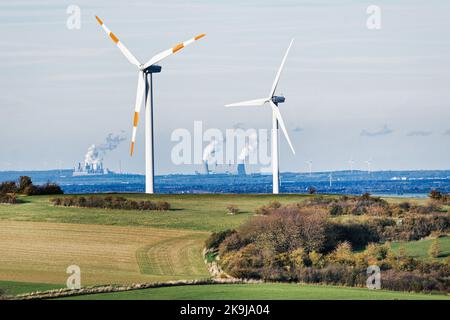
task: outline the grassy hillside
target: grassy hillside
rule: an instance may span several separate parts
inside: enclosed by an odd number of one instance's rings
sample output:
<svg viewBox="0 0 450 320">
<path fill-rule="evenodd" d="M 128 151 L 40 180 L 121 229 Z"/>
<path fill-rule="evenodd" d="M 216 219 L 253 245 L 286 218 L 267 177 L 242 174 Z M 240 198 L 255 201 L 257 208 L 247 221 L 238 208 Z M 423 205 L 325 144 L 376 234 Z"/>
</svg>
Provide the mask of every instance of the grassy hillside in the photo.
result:
<svg viewBox="0 0 450 320">
<path fill-rule="evenodd" d="M 297 285 L 299 284 L 247 284 L 243 285 L 212 285 L 169 287 L 139 290 L 126 292 L 90 295 L 74 297 L 67 299 L 99 299 L 112 300 L 116 299 L 149 300 L 181 300 L 185 299 L 202 300 L 219 300 L 240 299 L 244 300 L 255 299 L 270 299 L 281 300 L 294 299 L 321 300 L 342 299 L 354 300 L 407 299 L 417 300 L 436 299 L 441 299 L 450 300 L 450 297 L 434 295 L 416 294 L 357 288 L 347 288 L 327 286 Z"/>
<path fill-rule="evenodd" d="M 425 239 L 423 240 L 407 242 L 395 242 L 391 244 L 392 249 L 398 254 L 400 248 L 403 247 L 406 249 L 406 255 L 411 256 L 424 260 L 430 260 L 428 253 L 429 248 L 434 240 L 432 239 Z M 446 258 L 450 256 L 450 237 L 444 237 L 438 239 L 440 248 L 440 254 L 438 260 L 444 261 Z"/>
<path fill-rule="evenodd" d="M 0 281 L 0 290 L 6 295 L 15 295 L 32 292 L 39 291 L 43 291 L 61 288 L 61 285 L 42 283 L 19 282 L 15 281 Z"/>
<path fill-rule="evenodd" d="M 161 200 L 168 201 L 171 205 L 173 210 L 166 212 L 147 212 L 127 210 L 119 210 L 67 207 L 55 207 L 49 200 L 56 196 L 44 196 L 20 197 L 25 203 L 14 205 L 0 204 L 0 219 L 26 221 L 73 223 L 130 226 L 145 226 L 159 228 L 166 228 L 185 229 L 205 231 L 217 231 L 236 227 L 253 215 L 255 208 L 265 205 L 274 200 L 284 204 L 299 202 L 314 196 L 308 195 L 227 195 L 223 194 L 185 195 L 165 195 L 127 194 L 120 194 L 128 199 L 139 200 Z M 240 214 L 232 216 L 226 214 L 228 205 L 236 205 L 240 210 Z M 424 204 L 427 199 L 408 199 L 411 203 Z M 397 198 L 389 198 L 388 201 L 398 203 L 406 200 Z"/>
<path fill-rule="evenodd" d="M 82 285 L 158 281 L 205 278 L 209 276 L 200 253 L 204 241 L 211 232 L 237 227 L 253 215 L 256 208 L 275 200 L 284 204 L 302 201 L 312 196 L 301 195 L 159 195 L 132 194 L 123 196 L 137 200 L 164 200 L 170 203 L 173 210 L 166 212 L 152 212 L 64 207 L 54 207 L 49 200 L 54 197 L 45 196 L 21 197 L 24 203 L 15 205 L 0 204 L 0 288 L 12 294 L 64 286 L 67 278 L 66 267 L 72 264 L 81 266 Z M 233 298 L 267 298 L 273 294 L 273 298 L 322 298 L 326 299 L 363 297 L 368 290 L 270 284 L 259 286 L 239 286 L 234 293 L 233 286 L 153 289 L 123 293 L 124 298 L 148 298 L 157 297 L 167 299 L 189 297 L 226 299 Z M 418 256 L 426 256 L 429 244 L 419 243 L 405 243 L 408 253 L 414 254 L 416 248 Z M 371 298 L 394 298 L 405 294 L 393 293 L 369 292 Z M 234 216 L 228 215 L 226 207 L 230 205 L 236 205 L 242 213 Z M 444 255 L 448 255 L 448 238 L 440 245 Z M 423 204 L 426 200 L 413 200 Z M 394 249 L 401 244 L 393 243 Z M 108 297 L 116 298 L 114 294 Z"/>
<path fill-rule="evenodd" d="M 54 197 L 46 196 L 20 197 L 26 203 L 15 205 L 8 205 L 0 204 L 0 219 L 28 221 L 74 223 L 111 225 L 130 226 L 143 226 L 159 228 L 169 228 L 208 231 L 217 231 L 238 226 L 254 213 L 254 209 L 275 199 L 283 204 L 301 201 L 309 196 L 301 195 L 282 195 L 278 197 L 270 195 L 162 195 L 129 194 L 123 195 L 129 199 L 142 200 L 161 200 L 168 201 L 171 205 L 173 210 L 166 212 L 144 212 L 140 211 L 66 207 L 55 207 L 49 200 Z M 233 216 L 227 215 L 227 206 L 235 204 L 241 210 L 241 214 Z"/>
</svg>

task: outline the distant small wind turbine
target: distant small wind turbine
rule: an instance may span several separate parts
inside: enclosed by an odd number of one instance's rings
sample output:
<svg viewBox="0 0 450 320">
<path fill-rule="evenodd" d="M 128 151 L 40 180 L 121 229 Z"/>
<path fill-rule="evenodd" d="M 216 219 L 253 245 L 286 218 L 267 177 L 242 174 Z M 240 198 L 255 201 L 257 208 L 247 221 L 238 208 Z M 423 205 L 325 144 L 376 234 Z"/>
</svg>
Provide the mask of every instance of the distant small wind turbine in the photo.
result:
<svg viewBox="0 0 450 320">
<path fill-rule="evenodd" d="M 154 151 L 153 105 L 153 73 L 157 73 L 161 72 L 161 66 L 156 65 L 164 59 L 205 36 L 205 34 L 201 34 L 184 42 L 178 44 L 174 47 L 161 52 L 152 57 L 147 63 L 143 64 L 132 54 L 118 38 L 103 22 L 98 16 L 94 16 L 104 31 L 109 36 L 129 62 L 138 68 L 138 77 L 137 92 L 134 115 L 130 155 L 133 155 L 139 116 L 143 100 L 146 107 L 145 118 L 146 122 L 145 133 L 145 165 L 146 169 L 145 184 L 145 193 L 154 193 Z"/>
<path fill-rule="evenodd" d="M 332 181 L 333 177 L 332 176 L 332 172 L 330 172 L 329 177 L 329 183 L 330 189 L 332 186 Z"/>
<path fill-rule="evenodd" d="M 354 162 L 353 158 L 350 158 L 348 162 L 350 166 L 350 170 L 352 174 L 353 172 L 353 168 L 355 161 Z"/>
<path fill-rule="evenodd" d="M 269 103 L 272 110 L 272 160 L 273 182 L 273 194 L 279 194 L 279 163 L 278 140 L 278 136 L 279 126 L 280 126 L 291 149 L 294 155 L 295 152 L 290 139 L 278 106 L 279 103 L 285 102 L 285 97 L 281 95 L 276 97 L 275 93 L 280 77 L 282 71 L 287 57 L 294 40 L 292 39 L 282 61 L 281 65 L 277 73 L 270 92 L 269 97 L 258 99 L 240 102 L 226 105 L 226 107 L 245 106 L 262 106 L 267 103 Z"/>
<path fill-rule="evenodd" d="M 371 165 L 372 161 L 371 160 L 368 160 L 364 162 L 367 164 L 367 171 L 369 175 L 371 172 Z"/>
<path fill-rule="evenodd" d="M 312 173 L 312 167 L 313 163 L 312 160 L 308 160 L 310 161 L 305 161 L 306 165 L 307 163 L 309 167 L 309 174 L 311 177 Z"/>
</svg>

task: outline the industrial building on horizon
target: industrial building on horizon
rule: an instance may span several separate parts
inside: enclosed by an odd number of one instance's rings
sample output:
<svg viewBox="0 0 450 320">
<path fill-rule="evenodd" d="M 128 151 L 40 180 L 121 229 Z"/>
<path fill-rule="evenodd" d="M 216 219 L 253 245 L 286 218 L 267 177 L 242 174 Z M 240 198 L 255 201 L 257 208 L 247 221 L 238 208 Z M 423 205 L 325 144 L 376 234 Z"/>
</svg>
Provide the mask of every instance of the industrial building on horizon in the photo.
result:
<svg viewBox="0 0 450 320">
<path fill-rule="evenodd" d="M 84 164 L 78 163 L 78 166 L 74 169 L 73 174 L 73 176 L 77 176 L 96 175 L 103 175 L 112 174 L 113 172 L 108 169 L 103 167 L 103 162 L 99 161 L 100 162 L 90 163 L 85 162 Z"/>
</svg>

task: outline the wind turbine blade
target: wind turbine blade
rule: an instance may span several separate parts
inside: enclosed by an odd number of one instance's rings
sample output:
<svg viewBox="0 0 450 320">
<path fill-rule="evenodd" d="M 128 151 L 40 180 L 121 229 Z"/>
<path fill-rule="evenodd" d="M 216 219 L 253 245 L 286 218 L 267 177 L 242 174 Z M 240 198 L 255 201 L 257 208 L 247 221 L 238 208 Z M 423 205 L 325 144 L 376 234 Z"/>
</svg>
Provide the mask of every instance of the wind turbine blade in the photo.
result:
<svg viewBox="0 0 450 320">
<path fill-rule="evenodd" d="M 145 88 L 144 84 L 145 80 L 145 76 L 143 72 L 139 70 L 138 82 L 136 100 L 134 116 L 133 122 L 132 137 L 131 143 L 130 156 L 134 155 L 133 154 L 136 137 L 137 127 L 139 118 L 139 114 L 142 104 L 144 93 Z"/>
<path fill-rule="evenodd" d="M 294 41 L 294 39 L 292 39 L 286 52 L 283 59 L 280 67 L 278 71 L 275 79 L 270 92 L 270 97 L 273 97 L 275 93 L 280 77 L 280 76 L 286 60 L 291 47 Z"/>
<path fill-rule="evenodd" d="M 270 100 L 270 104 L 272 108 L 272 109 L 275 114 L 279 124 L 283 132 L 292 151 L 295 156 L 295 151 L 292 144 L 288 134 L 282 117 L 278 107 L 271 101 Z"/>
<path fill-rule="evenodd" d="M 244 106 L 261 106 L 263 105 L 271 99 L 269 98 L 263 98 L 259 99 L 251 100 L 239 102 L 225 105 L 225 107 L 229 107 Z"/>
<path fill-rule="evenodd" d="M 119 49 L 127 59 L 129 62 L 139 67 L 141 64 L 137 59 L 126 47 L 117 37 L 112 31 L 108 29 L 108 28 L 98 16 L 95 16 L 97 21 L 101 25 L 103 29 L 109 36 L 117 46 Z"/>
<path fill-rule="evenodd" d="M 200 34 L 195 37 L 188 40 L 184 42 L 178 44 L 172 48 L 171 48 L 159 53 L 151 58 L 143 67 L 143 69 L 147 68 L 152 65 L 157 63 L 169 56 L 177 52 L 192 43 L 200 39 L 206 35 L 207 34 Z"/>
</svg>

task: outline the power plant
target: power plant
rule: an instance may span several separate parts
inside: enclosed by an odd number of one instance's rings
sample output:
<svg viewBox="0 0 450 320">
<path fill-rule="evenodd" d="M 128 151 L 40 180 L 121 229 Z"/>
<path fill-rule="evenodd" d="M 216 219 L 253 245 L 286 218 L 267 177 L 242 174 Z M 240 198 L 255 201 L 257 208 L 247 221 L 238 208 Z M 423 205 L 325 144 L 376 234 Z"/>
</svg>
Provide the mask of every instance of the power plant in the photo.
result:
<svg viewBox="0 0 450 320">
<path fill-rule="evenodd" d="M 77 166 L 74 168 L 73 175 L 74 176 L 99 175 L 112 174 L 113 172 L 103 166 L 103 158 L 107 152 L 114 151 L 125 138 L 122 134 L 117 134 L 109 133 L 106 137 L 104 141 L 98 145 L 92 144 L 88 149 L 85 155 L 83 164 L 79 162 Z"/>
<path fill-rule="evenodd" d="M 104 153 L 104 149 L 102 146 L 98 147 L 94 144 L 89 147 L 87 152 L 85 155 L 84 164 L 78 163 L 73 172 L 73 176 L 101 175 L 113 173 L 106 168 L 104 168 L 102 154 Z M 112 135 L 108 136 L 109 137 Z"/>
<path fill-rule="evenodd" d="M 94 164 L 86 163 L 83 164 L 79 163 L 78 164 L 73 173 L 73 176 L 77 176 L 96 175 L 102 175 L 111 174 L 112 172 L 108 170 L 109 169 L 103 167 L 103 162 L 100 162 L 96 163 L 92 163 Z"/>
<path fill-rule="evenodd" d="M 238 163 L 237 170 L 237 174 L 240 175 L 246 175 L 245 165 L 244 163 L 240 163 L 239 165 Z"/>
</svg>

